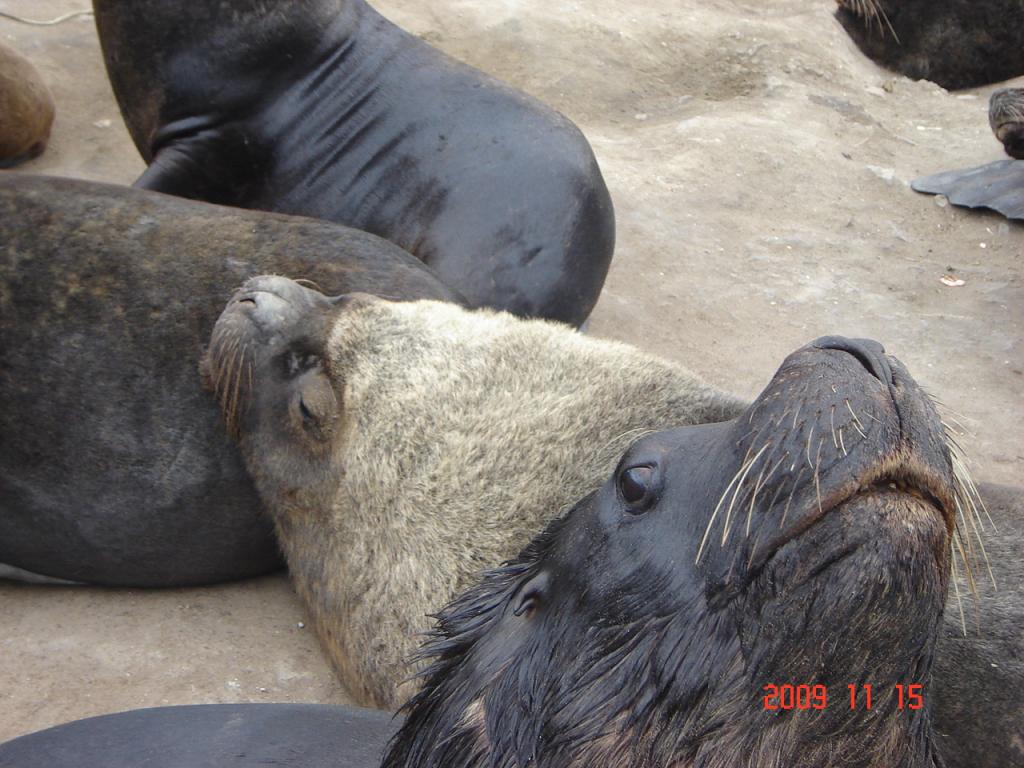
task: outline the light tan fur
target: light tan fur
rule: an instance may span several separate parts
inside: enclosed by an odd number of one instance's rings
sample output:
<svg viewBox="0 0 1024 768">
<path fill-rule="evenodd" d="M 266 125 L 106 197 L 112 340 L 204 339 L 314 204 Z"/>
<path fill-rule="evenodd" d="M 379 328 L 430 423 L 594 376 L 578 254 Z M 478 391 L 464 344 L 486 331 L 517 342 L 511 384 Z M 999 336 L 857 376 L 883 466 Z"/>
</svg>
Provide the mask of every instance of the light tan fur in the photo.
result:
<svg viewBox="0 0 1024 768">
<path fill-rule="evenodd" d="M 361 703 L 393 708 L 415 688 L 407 661 L 436 612 L 481 571 L 513 556 L 550 520 L 607 479 L 624 449 L 644 431 L 734 418 L 745 404 L 705 383 L 684 368 L 623 344 L 593 339 L 554 323 L 521 320 L 503 313 L 467 310 L 437 302 L 394 303 L 360 297 L 339 315 L 329 338 L 327 368 L 342 397 L 342 425 L 333 441 L 332 485 L 301 500 L 268 499 L 297 589 L 340 676 Z"/>
<path fill-rule="evenodd" d="M 10 48 L 0 42 L 0 165 L 22 158 L 38 155 L 43 151 L 49 138 L 55 112 L 54 101 L 39 73 L 29 61 Z"/>
</svg>

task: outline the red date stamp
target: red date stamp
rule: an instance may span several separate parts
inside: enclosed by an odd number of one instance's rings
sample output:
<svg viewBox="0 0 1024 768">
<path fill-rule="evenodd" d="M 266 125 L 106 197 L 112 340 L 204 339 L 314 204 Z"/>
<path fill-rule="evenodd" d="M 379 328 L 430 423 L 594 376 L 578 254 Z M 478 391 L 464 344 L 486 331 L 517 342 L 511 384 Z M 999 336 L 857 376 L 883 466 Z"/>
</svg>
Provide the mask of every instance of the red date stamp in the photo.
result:
<svg viewBox="0 0 1024 768">
<path fill-rule="evenodd" d="M 781 685 L 767 684 L 763 689 L 765 693 L 763 700 L 765 710 L 823 710 L 829 706 L 829 691 L 826 685 Z M 924 703 L 923 684 L 895 684 L 893 694 L 896 698 L 897 709 L 917 710 L 922 708 Z M 846 701 L 851 710 L 861 709 L 872 710 L 872 684 L 848 684 Z"/>
</svg>

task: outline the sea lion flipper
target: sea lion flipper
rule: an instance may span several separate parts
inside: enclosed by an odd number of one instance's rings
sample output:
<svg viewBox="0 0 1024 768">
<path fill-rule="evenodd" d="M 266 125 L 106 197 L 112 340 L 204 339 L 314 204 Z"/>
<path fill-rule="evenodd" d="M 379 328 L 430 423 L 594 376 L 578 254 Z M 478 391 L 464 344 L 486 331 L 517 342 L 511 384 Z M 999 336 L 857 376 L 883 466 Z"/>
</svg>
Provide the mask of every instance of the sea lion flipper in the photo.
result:
<svg viewBox="0 0 1024 768">
<path fill-rule="evenodd" d="M 185 135 L 177 131 L 172 139 L 164 139 L 159 134 L 153 143 L 152 162 L 134 184 L 135 187 L 193 199 L 228 205 L 236 205 L 240 196 L 247 190 L 262 166 L 262 159 L 252 138 L 237 128 L 204 128 Z M 169 126 L 161 134 L 171 133 L 174 126 Z"/>
</svg>

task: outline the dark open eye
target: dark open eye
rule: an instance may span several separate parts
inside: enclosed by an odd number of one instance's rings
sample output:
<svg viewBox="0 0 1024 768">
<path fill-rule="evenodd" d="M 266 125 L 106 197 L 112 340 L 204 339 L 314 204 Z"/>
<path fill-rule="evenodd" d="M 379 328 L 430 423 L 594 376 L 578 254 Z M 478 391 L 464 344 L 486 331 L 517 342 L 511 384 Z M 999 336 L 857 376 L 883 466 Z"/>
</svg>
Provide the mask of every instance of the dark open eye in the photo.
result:
<svg viewBox="0 0 1024 768">
<path fill-rule="evenodd" d="M 626 510 L 632 514 L 640 514 L 649 508 L 654 499 L 655 491 L 654 485 L 655 477 L 655 469 L 647 465 L 640 465 L 627 468 L 620 473 L 618 481 L 619 491 L 623 500 L 626 504 Z"/>
</svg>

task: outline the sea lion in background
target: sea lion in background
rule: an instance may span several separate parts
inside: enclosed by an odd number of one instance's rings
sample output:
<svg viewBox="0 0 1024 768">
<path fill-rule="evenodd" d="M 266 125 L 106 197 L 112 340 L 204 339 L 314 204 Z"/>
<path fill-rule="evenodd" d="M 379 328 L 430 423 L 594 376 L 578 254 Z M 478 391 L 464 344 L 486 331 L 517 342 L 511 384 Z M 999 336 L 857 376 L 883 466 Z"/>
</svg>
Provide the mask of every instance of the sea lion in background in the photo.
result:
<svg viewBox="0 0 1024 768">
<path fill-rule="evenodd" d="M 989 103 L 989 124 L 997 139 L 1002 143 L 1007 154 L 1016 159 L 1024 159 L 1024 88 L 1001 88 L 992 93 Z"/>
<path fill-rule="evenodd" d="M 863 53 L 878 64 L 916 80 L 927 79 L 951 90 L 976 87 L 1024 75 L 1024 27 L 1020 22 L 1024 9 L 1021 0 L 837 0 L 836 17 Z"/>
<path fill-rule="evenodd" d="M 433 614 L 480 572 L 512 556 L 557 513 L 599 485 L 636 434 L 667 425 L 720 421 L 737 415 L 746 404 L 708 385 L 681 367 L 622 344 L 585 337 L 558 323 L 521 320 L 507 313 L 471 312 L 437 302 L 394 303 L 365 296 L 330 298 L 282 277 L 259 277 L 239 289 L 216 324 L 203 372 L 216 394 L 275 527 L 293 579 L 327 653 L 357 703 L 394 709 L 414 687 L 406 661 Z"/>
<path fill-rule="evenodd" d="M 38 71 L 28 60 L 0 41 L 0 168 L 10 167 L 42 154 L 48 142 L 55 114 L 53 97 Z"/>
<path fill-rule="evenodd" d="M 0 562 L 63 579 L 112 585 L 157 586 L 200 584 L 255 575 L 279 567 L 280 559 L 270 526 L 235 447 L 225 438 L 216 403 L 203 389 L 195 371 L 213 325 L 231 291 L 249 275 L 274 270 L 314 280 L 327 291 L 379 291 L 391 297 L 460 300 L 419 261 L 381 238 L 324 222 L 224 208 L 121 187 L 0 173 Z"/>
<path fill-rule="evenodd" d="M 569 120 L 534 99 L 447 56 L 387 21 L 362 0 L 207 0 L 190 3 L 187 14 L 172 0 L 93 0 L 98 30 L 112 86 L 132 137 L 149 167 L 136 186 L 217 203 L 328 219 L 385 237 L 417 256 L 475 306 L 487 306 L 581 325 L 596 303 L 615 246 L 612 203 L 589 144 Z"/>
</svg>

